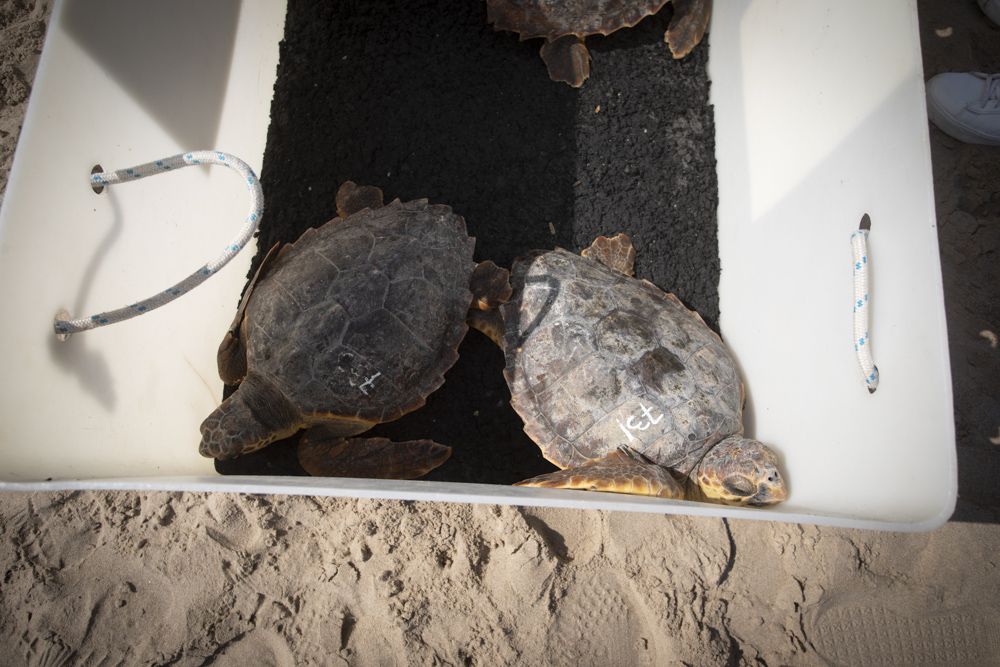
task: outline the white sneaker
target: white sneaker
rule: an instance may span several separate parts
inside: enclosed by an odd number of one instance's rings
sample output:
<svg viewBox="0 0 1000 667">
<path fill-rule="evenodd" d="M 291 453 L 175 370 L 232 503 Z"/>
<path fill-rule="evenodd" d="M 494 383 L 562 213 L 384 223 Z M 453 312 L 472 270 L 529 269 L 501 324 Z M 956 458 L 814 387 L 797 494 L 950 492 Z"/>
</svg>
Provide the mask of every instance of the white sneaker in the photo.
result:
<svg viewBox="0 0 1000 667">
<path fill-rule="evenodd" d="M 1000 26 L 1000 0 L 978 0 L 978 3 L 985 15 L 996 25 Z"/>
<path fill-rule="evenodd" d="M 942 73 L 931 78 L 926 85 L 928 116 L 937 127 L 954 138 L 969 143 L 1000 146 L 1000 74 L 973 73 Z"/>
</svg>

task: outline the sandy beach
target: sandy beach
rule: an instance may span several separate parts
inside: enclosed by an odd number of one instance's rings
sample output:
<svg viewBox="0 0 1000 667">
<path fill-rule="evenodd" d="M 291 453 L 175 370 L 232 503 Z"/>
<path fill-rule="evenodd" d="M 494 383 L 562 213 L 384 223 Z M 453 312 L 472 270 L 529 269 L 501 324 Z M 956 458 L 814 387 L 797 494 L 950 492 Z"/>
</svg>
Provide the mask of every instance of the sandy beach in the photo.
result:
<svg viewBox="0 0 1000 667">
<path fill-rule="evenodd" d="M 885 533 L 760 522 L 497 506 L 227 494 L 105 492 L 0 493 L 0 665 L 221 664 L 316 665 L 995 665 L 1000 664 L 1000 354 L 994 341 L 1000 322 L 997 250 L 1000 243 L 1000 149 L 962 144 L 930 128 L 939 232 L 948 313 L 959 458 L 959 503 L 953 520 L 930 534 Z M 47 0 L 0 0 L 0 192 L 5 186 L 51 7 Z M 1000 29 L 988 23 L 973 0 L 919 0 L 925 79 L 942 71 L 1000 70 Z"/>
</svg>

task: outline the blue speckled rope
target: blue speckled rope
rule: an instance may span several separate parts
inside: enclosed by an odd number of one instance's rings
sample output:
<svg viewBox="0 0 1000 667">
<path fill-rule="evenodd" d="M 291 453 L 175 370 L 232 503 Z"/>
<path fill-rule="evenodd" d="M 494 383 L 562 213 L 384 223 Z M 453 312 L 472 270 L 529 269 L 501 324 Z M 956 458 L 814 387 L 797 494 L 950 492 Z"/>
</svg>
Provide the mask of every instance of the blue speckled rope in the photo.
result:
<svg viewBox="0 0 1000 667">
<path fill-rule="evenodd" d="M 850 239 L 853 253 L 854 310 L 854 347 L 864 380 L 871 394 L 875 391 L 879 383 L 879 373 L 873 359 L 869 329 L 869 315 L 870 305 L 868 283 L 869 260 L 867 247 L 868 229 L 864 227 L 867 214 L 862 223 L 862 228 L 852 232 Z"/>
<path fill-rule="evenodd" d="M 197 151 L 174 156 L 117 171 L 92 174 L 90 178 L 93 186 L 108 186 L 131 181 L 184 167 L 202 164 L 216 164 L 233 168 L 243 179 L 251 196 L 251 207 L 244 224 L 236 238 L 223 249 L 220 255 L 210 262 L 203 265 L 186 278 L 154 296 L 113 311 L 99 313 L 86 318 L 71 320 L 65 310 L 57 314 L 53 330 L 62 340 L 72 334 L 123 321 L 160 307 L 186 293 L 212 276 L 235 256 L 251 239 L 259 224 L 263 214 L 263 193 L 256 175 L 246 163 L 232 155 L 216 151 Z"/>
</svg>

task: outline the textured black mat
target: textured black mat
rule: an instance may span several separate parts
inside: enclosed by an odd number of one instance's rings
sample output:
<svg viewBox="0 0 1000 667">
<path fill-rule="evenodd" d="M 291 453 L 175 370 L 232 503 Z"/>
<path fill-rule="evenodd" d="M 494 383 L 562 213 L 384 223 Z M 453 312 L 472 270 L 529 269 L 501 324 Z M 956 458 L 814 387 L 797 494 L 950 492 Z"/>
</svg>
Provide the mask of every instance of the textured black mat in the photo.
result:
<svg viewBox="0 0 1000 667">
<path fill-rule="evenodd" d="M 388 199 L 429 198 L 462 214 L 477 242 L 476 257 L 509 266 L 514 257 L 533 248 L 560 246 L 579 251 L 598 234 L 630 233 L 637 250 L 636 274 L 674 292 L 715 327 L 718 317 L 717 189 L 712 109 L 708 104 L 707 39 L 684 61 L 673 61 L 662 39 L 671 8 L 629 30 L 586 40 L 593 56 L 591 77 L 579 91 L 549 80 L 538 53 L 540 40 L 520 42 L 515 34 L 495 32 L 486 22 L 485 2 L 445 0 L 318 3 L 296 0 L 289 2 L 262 176 L 267 208 L 258 245 L 265 250 L 276 241 L 294 241 L 302 231 L 335 216 L 334 194 L 343 180 L 380 186 Z M 455 448 L 452 458 L 427 479 L 506 484 L 553 469 L 522 431 L 520 419 L 509 406 L 501 352 L 477 332 L 470 332 L 460 350 L 461 358 L 424 409 L 368 432 L 397 439 L 429 437 Z M 277 443 L 256 454 L 217 464 L 221 473 L 300 474 L 290 443 Z"/>
</svg>

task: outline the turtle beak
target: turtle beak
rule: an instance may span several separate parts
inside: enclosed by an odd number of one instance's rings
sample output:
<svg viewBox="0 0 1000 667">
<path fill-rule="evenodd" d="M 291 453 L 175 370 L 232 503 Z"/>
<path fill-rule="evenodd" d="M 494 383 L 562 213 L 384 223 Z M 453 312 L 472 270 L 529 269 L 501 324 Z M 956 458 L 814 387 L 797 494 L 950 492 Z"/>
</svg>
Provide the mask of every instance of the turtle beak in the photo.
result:
<svg viewBox="0 0 1000 667">
<path fill-rule="evenodd" d="M 758 506 L 763 506 L 770 505 L 785 501 L 788 495 L 786 486 L 783 478 L 776 469 L 768 470 L 768 476 L 759 483 L 757 492 L 747 500 L 747 505 Z"/>
</svg>

